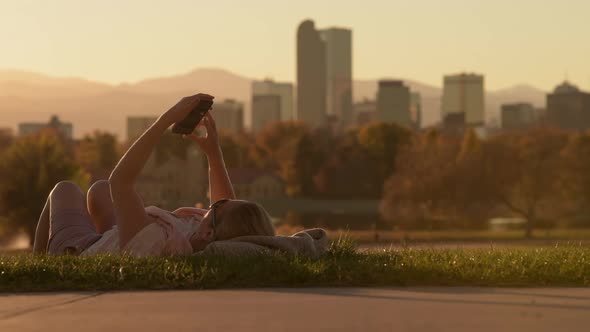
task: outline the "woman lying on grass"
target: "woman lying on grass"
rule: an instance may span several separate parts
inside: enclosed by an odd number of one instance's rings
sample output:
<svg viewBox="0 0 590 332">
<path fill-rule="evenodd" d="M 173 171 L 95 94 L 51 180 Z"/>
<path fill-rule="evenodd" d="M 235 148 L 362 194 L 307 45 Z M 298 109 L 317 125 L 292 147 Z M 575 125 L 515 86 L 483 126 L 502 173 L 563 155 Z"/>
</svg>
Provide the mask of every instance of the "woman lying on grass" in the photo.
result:
<svg viewBox="0 0 590 332">
<path fill-rule="evenodd" d="M 141 198 L 135 189 L 135 182 L 158 140 L 171 125 L 184 119 L 199 101 L 197 96 L 184 98 L 168 111 L 161 115 L 153 125 L 143 133 L 128 150 L 113 170 L 108 181 L 102 180 L 92 185 L 85 197 L 79 186 L 67 181 L 59 182 L 50 193 L 37 225 L 34 244 L 34 253 L 87 255 L 106 253 L 127 253 L 138 256 L 159 255 L 184 255 L 203 250 L 210 242 L 248 235 L 274 235 L 274 230 L 267 212 L 259 204 L 236 199 L 224 162 L 213 117 L 208 112 L 199 125 L 206 128 L 207 134 L 204 138 L 193 134 L 183 137 L 195 141 L 206 156 L 209 164 L 210 209 L 183 207 L 171 212 L 153 206 L 145 207 Z M 187 181 L 194 180 L 187 173 Z"/>
</svg>

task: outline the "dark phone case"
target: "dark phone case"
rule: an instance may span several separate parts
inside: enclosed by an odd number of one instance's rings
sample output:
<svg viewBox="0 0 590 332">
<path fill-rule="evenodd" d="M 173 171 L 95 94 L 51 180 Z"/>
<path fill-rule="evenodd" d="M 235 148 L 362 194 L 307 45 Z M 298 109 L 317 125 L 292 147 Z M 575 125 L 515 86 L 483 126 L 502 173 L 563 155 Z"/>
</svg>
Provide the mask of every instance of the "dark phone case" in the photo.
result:
<svg viewBox="0 0 590 332">
<path fill-rule="evenodd" d="M 187 135 L 192 133 L 198 124 L 205 115 L 209 110 L 213 104 L 213 100 L 201 100 L 197 106 L 181 121 L 174 124 L 172 128 L 172 132 L 178 134 L 183 134 Z"/>
</svg>

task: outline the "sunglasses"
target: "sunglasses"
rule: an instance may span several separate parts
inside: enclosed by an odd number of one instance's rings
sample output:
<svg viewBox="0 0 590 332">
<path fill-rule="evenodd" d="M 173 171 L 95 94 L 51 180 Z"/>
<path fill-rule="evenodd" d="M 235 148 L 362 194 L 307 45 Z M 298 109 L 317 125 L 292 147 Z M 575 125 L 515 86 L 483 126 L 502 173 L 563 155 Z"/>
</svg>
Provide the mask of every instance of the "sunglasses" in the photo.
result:
<svg viewBox="0 0 590 332">
<path fill-rule="evenodd" d="M 212 214 L 212 227 L 214 231 L 215 231 L 217 223 L 216 218 L 216 209 L 224 203 L 228 201 L 230 201 L 230 199 L 221 199 L 217 201 L 209 206 L 209 208 Z"/>
</svg>

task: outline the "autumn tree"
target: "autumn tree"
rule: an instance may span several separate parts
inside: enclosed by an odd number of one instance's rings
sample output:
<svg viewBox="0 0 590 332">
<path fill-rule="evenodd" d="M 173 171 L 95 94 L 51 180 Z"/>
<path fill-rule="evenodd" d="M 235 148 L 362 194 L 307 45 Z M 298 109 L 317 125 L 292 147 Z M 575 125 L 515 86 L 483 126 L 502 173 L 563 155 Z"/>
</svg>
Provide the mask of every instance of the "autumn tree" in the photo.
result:
<svg viewBox="0 0 590 332">
<path fill-rule="evenodd" d="M 25 231 L 33 242 L 37 221 L 49 193 L 56 183 L 63 180 L 74 180 L 84 188 L 88 187 L 88 180 L 80 170 L 64 142 L 54 131 L 45 131 L 37 135 L 28 136 L 17 140 L 3 153 L 0 162 L 0 212 L 10 220 L 12 225 Z"/>
<path fill-rule="evenodd" d="M 382 183 L 394 172 L 395 164 L 400 151 L 411 142 L 412 134 L 407 128 L 400 126 L 394 123 L 382 122 L 376 122 L 363 126 L 358 132 L 358 143 L 366 150 L 369 160 L 376 165 L 375 171 L 378 179 Z M 382 192 L 382 188 L 376 188 L 379 198 Z"/>
<path fill-rule="evenodd" d="M 380 198 L 380 194 L 383 183 L 379 178 L 377 172 L 377 164 L 369 155 L 368 151 L 358 142 L 358 130 L 353 129 L 332 138 L 330 143 L 325 149 L 325 159 L 314 175 L 314 186 L 318 195 L 325 198 L 340 199 L 357 199 Z"/>
<path fill-rule="evenodd" d="M 220 133 L 219 138 L 224 157 L 227 168 L 251 168 L 256 166 L 255 162 L 251 159 L 250 150 L 254 143 L 254 139 L 249 134 L 243 133 L 236 133 L 232 134 L 228 133 Z"/>
<path fill-rule="evenodd" d="M 0 132 L 0 152 L 6 150 L 12 144 L 14 140 L 14 136 L 10 133 L 4 132 Z"/>
<path fill-rule="evenodd" d="M 395 171 L 385 182 L 383 197 L 380 204 L 380 210 L 384 219 L 406 226 L 412 225 L 419 226 L 414 223 L 429 223 L 430 227 L 437 227 L 432 222 L 456 217 L 453 209 L 455 198 L 454 180 L 456 179 L 456 166 L 459 143 L 452 138 L 443 136 L 433 130 L 414 138 L 412 144 L 407 145 L 401 150 L 396 162 Z"/>
<path fill-rule="evenodd" d="M 188 155 L 188 148 L 194 143 L 188 139 L 183 139 L 181 135 L 175 134 L 168 130 L 160 137 L 159 141 L 156 145 L 153 153 L 155 154 L 155 161 L 158 166 L 165 163 L 173 157 L 182 160 L 186 160 Z"/>
<path fill-rule="evenodd" d="M 562 188 L 565 194 L 565 200 L 569 206 L 571 213 L 571 217 L 587 217 L 590 212 L 590 132 L 589 132 L 572 135 L 568 143 L 562 151 L 561 156 L 563 159 L 563 168 L 559 173 L 560 175 Z"/>
<path fill-rule="evenodd" d="M 561 184 L 561 171 L 563 163 L 560 157 L 560 153 L 568 141 L 568 134 L 559 131 L 550 129 L 536 129 L 520 134 L 504 134 L 491 139 L 485 144 L 482 153 L 471 161 L 472 168 L 481 169 L 485 172 L 465 173 L 472 178 L 471 183 L 480 183 L 484 194 L 480 199 L 491 200 L 509 212 L 522 217 L 526 220 L 525 229 L 525 235 L 531 238 L 533 229 L 543 220 L 556 219 L 568 214 Z"/>
<path fill-rule="evenodd" d="M 286 159 L 291 159 L 294 154 L 294 148 L 302 137 L 310 131 L 309 127 L 305 123 L 296 121 L 290 121 L 286 122 L 276 122 L 271 125 L 265 127 L 256 135 L 255 142 L 256 148 L 253 152 L 253 156 L 258 165 L 262 168 L 279 168 L 282 161 Z"/>
<path fill-rule="evenodd" d="M 479 150 L 481 146 L 481 142 L 474 129 L 469 127 L 465 132 L 461 146 L 458 156 L 459 161 L 469 158 L 469 156 L 475 153 Z"/>
<path fill-rule="evenodd" d="M 80 141 L 76 149 L 76 159 L 79 164 L 86 172 L 90 174 L 93 182 L 102 179 L 106 179 L 118 161 L 121 155 L 121 150 L 118 144 L 116 137 L 112 134 L 105 132 L 95 131 L 94 133 L 84 136 Z"/>
<path fill-rule="evenodd" d="M 252 149 L 252 156 L 259 168 L 276 170 L 287 185 L 287 195 L 292 196 L 308 196 L 313 195 L 313 175 L 321 164 L 325 155 L 320 147 L 324 145 L 316 139 L 315 133 L 311 131 L 309 127 L 302 122 L 292 121 L 278 122 L 263 129 L 256 137 L 255 145 Z"/>
</svg>

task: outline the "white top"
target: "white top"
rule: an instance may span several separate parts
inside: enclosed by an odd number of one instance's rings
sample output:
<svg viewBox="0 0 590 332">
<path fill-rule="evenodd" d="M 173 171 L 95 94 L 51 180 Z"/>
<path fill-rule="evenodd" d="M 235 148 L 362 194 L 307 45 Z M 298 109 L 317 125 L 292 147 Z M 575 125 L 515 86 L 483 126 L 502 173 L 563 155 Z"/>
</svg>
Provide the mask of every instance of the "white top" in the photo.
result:
<svg viewBox="0 0 590 332">
<path fill-rule="evenodd" d="M 156 218 L 156 222 L 151 223 L 146 226 L 131 239 L 124 248 L 120 248 L 119 243 L 119 232 L 117 226 L 104 233 L 102 237 L 88 248 L 81 253 L 81 256 L 88 256 L 98 254 L 118 254 L 123 253 L 138 256 L 181 255 L 187 255 L 192 253 L 192 247 L 189 241 L 190 238 L 197 230 L 205 210 L 200 214 L 196 214 L 189 217 L 178 217 L 170 212 L 154 206 L 150 206 L 145 208 L 147 214 Z"/>
</svg>

